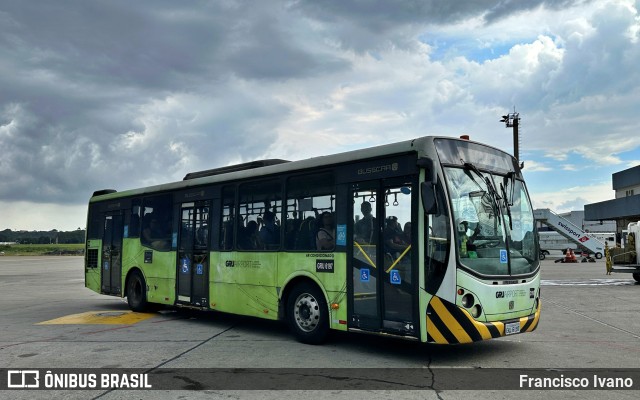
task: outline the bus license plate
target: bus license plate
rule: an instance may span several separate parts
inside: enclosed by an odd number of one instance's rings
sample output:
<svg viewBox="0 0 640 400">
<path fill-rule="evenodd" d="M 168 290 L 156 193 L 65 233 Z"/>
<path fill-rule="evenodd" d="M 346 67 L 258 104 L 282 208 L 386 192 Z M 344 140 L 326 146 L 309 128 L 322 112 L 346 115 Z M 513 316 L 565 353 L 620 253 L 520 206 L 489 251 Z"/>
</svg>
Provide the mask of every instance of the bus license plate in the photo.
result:
<svg viewBox="0 0 640 400">
<path fill-rule="evenodd" d="M 520 323 L 518 322 L 512 322 L 514 323 L 509 323 L 505 324 L 505 335 L 510 335 L 520 333 Z"/>
</svg>

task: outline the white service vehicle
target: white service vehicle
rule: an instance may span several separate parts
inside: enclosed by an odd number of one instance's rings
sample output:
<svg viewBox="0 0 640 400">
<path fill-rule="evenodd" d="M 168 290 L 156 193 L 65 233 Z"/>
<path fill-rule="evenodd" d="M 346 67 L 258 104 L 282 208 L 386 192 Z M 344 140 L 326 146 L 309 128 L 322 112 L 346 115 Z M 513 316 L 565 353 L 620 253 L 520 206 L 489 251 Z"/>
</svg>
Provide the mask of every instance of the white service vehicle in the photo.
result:
<svg viewBox="0 0 640 400">
<path fill-rule="evenodd" d="M 610 251 L 612 266 L 609 272 L 626 273 L 631 273 L 634 279 L 638 282 L 640 282 L 640 264 L 638 261 L 638 253 L 640 250 L 640 222 L 633 222 L 628 225 L 627 230 L 623 231 L 623 247 L 619 248 L 613 247 Z"/>
</svg>

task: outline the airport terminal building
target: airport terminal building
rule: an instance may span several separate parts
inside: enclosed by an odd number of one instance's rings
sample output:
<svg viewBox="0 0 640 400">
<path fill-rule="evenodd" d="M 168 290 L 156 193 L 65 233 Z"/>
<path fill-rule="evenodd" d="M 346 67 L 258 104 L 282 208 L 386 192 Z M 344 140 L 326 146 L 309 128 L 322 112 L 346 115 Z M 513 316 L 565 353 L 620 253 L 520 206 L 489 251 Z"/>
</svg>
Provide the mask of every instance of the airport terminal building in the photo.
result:
<svg viewBox="0 0 640 400">
<path fill-rule="evenodd" d="M 612 174 L 612 183 L 616 198 L 611 200 L 590 204 L 584 205 L 585 215 L 585 219 L 602 221 L 605 220 L 615 220 L 617 224 L 617 232 L 621 232 L 631 222 L 636 222 L 640 221 L 640 165 Z"/>
</svg>

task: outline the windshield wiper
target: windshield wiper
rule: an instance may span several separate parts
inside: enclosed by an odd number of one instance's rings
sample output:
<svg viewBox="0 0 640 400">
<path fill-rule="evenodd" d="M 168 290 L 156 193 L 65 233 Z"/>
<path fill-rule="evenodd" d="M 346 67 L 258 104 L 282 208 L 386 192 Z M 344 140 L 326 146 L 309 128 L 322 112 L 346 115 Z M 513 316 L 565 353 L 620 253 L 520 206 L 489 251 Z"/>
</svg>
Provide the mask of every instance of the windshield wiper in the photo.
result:
<svg viewBox="0 0 640 400">
<path fill-rule="evenodd" d="M 511 189 L 508 198 L 508 204 L 509 206 L 513 206 L 514 202 L 515 184 L 515 173 L 512 171 L 507 173 L 503 180 L 503 181 L 505 185 L 505 189 L 503 194 L 507 197 L 506 195 L 507 193 L 507 188 L 510 184 Z"/>
<path fill-rule="evenodd" d="M 507 215 L 509 219 L 509 227 L 512 232 L 513 229 L 513 225 L 511 211 L 510 206 L 513 204 L 509 204 L 507 197 L 506 189 L 504 185 L 500 182 L 500 186 L 502 193 L 504 202 L 504 206 L 506 210 Z"/>
<path fill-rule="evenodd" d="M 465 162 L 462 160 L 466 172 L 467 169 L 472 171 L 478 175 L 485 183 L 487 187 L 489 196 L 492 201 L 492 210 L 497 220 L 501 224 L 502 218 L 499 218 L 499 205 L 498 200 L 501 200 L 492 182 L 489 178 L 484 176 L 475 165 L 469 162 Z M 476 181 L 476 184 L 480 185 Z M 475 182 L 473 178 L 471 179 Z"/>
<path fill-rule="evenodd" d="M 480 178 L 483 181 L 484 177 L 480 171 L 478 170 L 476 166 L 470 163 L 461 160 L 464 166 L 464 170 L 463 170 L 468 177 L 480 188 L 480 190 L 484 192 L 484 189 L 475 179 L 469 172 L 469 170 L 470 170 L 476 173 Z"/>
</svg>

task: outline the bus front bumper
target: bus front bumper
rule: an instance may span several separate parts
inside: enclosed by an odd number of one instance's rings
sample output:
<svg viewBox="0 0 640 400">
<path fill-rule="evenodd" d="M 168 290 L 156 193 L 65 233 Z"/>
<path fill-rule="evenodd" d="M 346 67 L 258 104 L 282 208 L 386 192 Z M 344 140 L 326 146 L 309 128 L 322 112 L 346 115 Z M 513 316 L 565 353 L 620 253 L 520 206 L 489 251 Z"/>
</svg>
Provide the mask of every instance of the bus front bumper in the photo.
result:
<svg viewBox="0 0 640 400">
<path fill-rule="evenodd" d="M 437 297 L 433 297 L 427 311 L 427 342 L 441 344 L 456 344 L 469 343 L 521 333 L 534 331 L 538 325 L 541 308 L 540 301 L 536 313 L 517 319 L 484 323 L 477 321 L 465 310 L 455 305 Z"/>
</svg>

